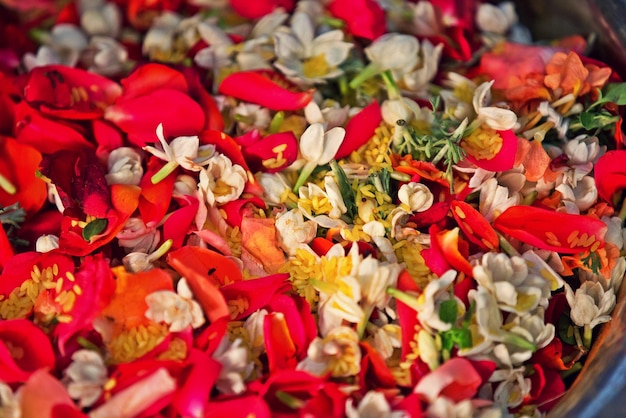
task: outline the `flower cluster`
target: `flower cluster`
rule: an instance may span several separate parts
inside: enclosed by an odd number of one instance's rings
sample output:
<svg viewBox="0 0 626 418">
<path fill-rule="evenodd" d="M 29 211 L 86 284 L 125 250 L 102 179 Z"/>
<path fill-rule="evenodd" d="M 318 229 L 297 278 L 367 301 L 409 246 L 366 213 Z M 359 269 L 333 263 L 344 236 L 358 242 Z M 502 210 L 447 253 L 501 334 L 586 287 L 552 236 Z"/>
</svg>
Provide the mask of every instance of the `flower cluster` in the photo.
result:
<svg viewBox="0 0 626 418">
<path fill-rule="evenodd" d="M 294 416 L 363 417 L 541 416 L 559 401 L 613 310 L 626 268 L 623 191 L 626 186 L 626 144 L 621 131 L 621 106 L 626 104 L 626 86 L 607 64 L 584 55 L 588 44 L 580 35 L 536 45 L 519 22 L 513 4 L 481 1 L 275 0 L 77 0 L 72 2 L 0 0 L 0 397 L 1 417 L 285 417 Z"/>
</svg>

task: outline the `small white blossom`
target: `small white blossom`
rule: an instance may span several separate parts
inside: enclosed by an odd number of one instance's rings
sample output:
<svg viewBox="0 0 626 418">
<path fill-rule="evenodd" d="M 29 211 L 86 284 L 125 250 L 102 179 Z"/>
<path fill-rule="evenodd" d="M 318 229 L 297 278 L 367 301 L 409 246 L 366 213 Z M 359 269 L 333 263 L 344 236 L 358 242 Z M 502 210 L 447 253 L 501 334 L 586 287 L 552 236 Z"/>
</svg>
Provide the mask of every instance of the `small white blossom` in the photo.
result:
<svg viewBox="0 0 626 418">
<path fill-rule="evenodd" d="M 291 190 L 292 185 L 288 184 L 287 179 L 283 173 L 270 173 L 262 172 L 257 175 L 257 181 L 263 189 L 263 199 L 270 204 L 277 205 L 281 204 L 283 200 L 283 196 Z"/>
<path fill-rule="evenodd" d="M 204 324 L 205 321 L 202 308 L 193 298 L 192 292 L 189 288 L 185 279 L 181 278 L 178 283 L 177 288 L 177 293 L 167 290 L 156 291 L 146 296 L 146 301 L 148 308 L 145 314 L 147 318 L 156 322 L 163 322 L 169 325 L 170 332 L 179 332 L 190 326 L 193 328 L 197 328 Z"/>
<path fill-rule="evenodd" d="M 503 35 L 517 22 L 517 17 L 513 3 L 508 1 L 495 5 L 484 3 L 479 5 L 476 15 L 476 21 L 479 28 L 483 31 Z"/>
<path fill-rule="evenodd" d="M 105 76 L 110 77 L 117 75 L 123 71 L 128 59 L 128 53 L 125 47 L 113 38 L 101 36 L 93 36 L 90 40 L 88 46 L 82 56 L 82 60 L 89 71 Z"/>
<path fill-rule="evenodd" d="M 269 126 L 271 119 L 269 109 L 259 106 L 261 105 L 246 103 L 239 103 L 232 111 L 238 127 L 243 132 L 247 132 L 254 129 L 264 130 Z"/>
<path fill-rule="evenodd" d="M 585 176 L 577 181 L 575 188 L 565 183 L 558 185 L 555 189 L 562 194 L 562 202 L 565 206 L 568 213 L 578 214 L 585 211 L 591 207 L 597 202 L 598 194 L 594 178 L 590 176 Z"/>
<path fill-rule="evenodd" d="M 145 146 L 143 149 L 169 164 L 179 165 L 187 170 L 194 171 L 201 171 L 203 166 L 208 164 L 215 151 L 215 146 L 211 145 L 206 145 L 200 146 L 198 136 L 185 136 L 177 137 L 168 144 L 164 136 L 163 126 L 161 122 L 156 129 L 156 134 L 160 144 L 160 148 L 156 148 L 152 146 Z"/>
<path fill-rule="evenodd" d="M 500 214 L 510 207 L 518 205 L 520 201 L 520 197 L 519 193 L 515 193 L 511 194 L 508 188 L 498 184 L 498 180 L 495 178 L 490 178 L 482 184 L 480 189 L 479 206 L 479 210 L 486 220 L 491 222 L 497 218 Z"/>
<path fill-rule="evenodd" d="M 340 76 L 344 72 L 338 67 L 347 59 L 350 49 L 354 46 L 350 43 L 343 41 L 344 33 L 340 30 L 332 30 L 315 37 L 315 28 L 312 20 L 306 13 L 296 12 L 292 16 L 290 30 L 282 31 L 275 31 L 274 36 L 275 52 L 277 59 L 274 65 L 287 76 L 297 81 L 302 81 L 308 84 L 317 83 Z"/>
<path fill-rule="evenodd" d="M 410 124 L 412 121 L 421 119 L 422 110 L 414 100 L 404 97 L 397 97 L 399 98 L 384 100 L 381 106 L 381 110 L 383 119 L 388 125 L 394 126 L 398 130 L 397 121 L 402 120 Z"/>
<path fill-rule="evenodd" d="M 118 36 L 122 25 L 122 14 L 119 8 L 115 3 L 111 3 L 103 0 L 78 0 L 78 6 L 80 17 L 81 28 L 89 35 L 100 35 L 114 38 Z"/>
<path fill-rule="evenodd" d="M 388 33 L 379 37 L 369 46 L 365 50 L 367 57 L 377 68 L 379 72 L 390 70 L 393 72 L 396 79 L 400 79 L 403 75 L 412 71 L 418 63 L 419 53 L 419 42 L 415 36 L 395 33 Z"/>
<path fill-rule="evenodd" d="M 475 412 L 471 400 L 467 399 L 456 403 L 452 400 L 444 396 L 439 396 L 430 404 L 428 406 L 426 410 L 426 416 L 433 418 L 468 418 L 473 417 Z"/>
<path fill-rule="evenodd" d="M 118 245 L 124 248 L 129 252 L 140 252 L 147 253 L 154 250 L 160 240 L 160 233 L 153 224 L 146 225 L 141 217 L 131 217 L 126 222 L 123 228 L 116 236 L 118 240 Z"/>
<path fill-rule="evenodd" d="M 490 379 L 493 382 L 499 382 L 494 392 L 494 399 L 495 403 L 505 408 L 514 408 L 520 405 L 526 396 L 530 393 L 531 387 L 531 383 L 530 379 L 524 376 L 525 369 L 522 367 L 517 369 L 501 370 L 495 371 Z"/>
<path fill-rule="evenodd" d="M 426 329 L 430 330 L 447 331 L 453 326 L 449 323 L 442 321 L 439 315 L 439 307 L 441 303 L 452 298 L 456 301 L 460 313 L 463 314 L 465 309 L 463 303 L 449 292 L 449 287 L 455 279 L 457 272 L 454 270 L 449 270 L 439 278 L 430 281 L 424 290 L 420 299 L 420 304 L 417 309 L 419 320 Z"/>
<path fill-rule="evenodd" d="M 21 409 L 19 400 L 18 396 L 14 394 L 10 386 L 0 381 L 0 417 L 7 418 L 21 418 Z"/>
<path fill-rule="evenodd" d="M 35 251 L 42 253 L 48 252 L 59 248 L 59 237 L 51 234 L 44 234 L 37 239 L 35 246 Z"/>
<path fill-rule="evenodd" d="M 105 176 L 108 184 L 120 184 L 139 185 L 143 174 L 142 162 L 141 157 L 135 149 L 128 147 L 119 147 L 111 152 L 108 157 L 108 172 Z"/>
<path fill-rule="evenodd" d="M 307 351 L 307 357 L 298 364 L 297 369 L 304 370 L 316 375 L 320 376 L 330 372 L 333 377 L 340 377 L 355 376 L 360 372 L 361 350 L 359 346 L 359 338 L 356 332 L 351 328 L 344 326 L 338 326 L 329 331 L 324 338 L 317 337 L 311 342 Z"/>
<path fill-rule="evenodd" d="M 108 378 L 108 373 L 103 359 L 97 352 L 90 350 L 83 349 L 75 352 L 72 356 L 72 362 L 65 372 L 68 379 L 67 389 L 71 398 L 78 400 L 81 408 L 87 407 L 93 405 L 98 399 Z"/>
<path fill-rule="evenodd" d="M 216 388 L 222 393 L 229 395 L 240 394 L 247 388 L 243 380 L 248 377 L 254 366 L 254 364 L 248 360 L 247 348 L 241 345 L 242 340 L 238 338 L 231 343 L 228 336 L 224 336 L 215 352 L 211 356 L 222 365 L 219 376 L 216 383 Z"/>
<path fill-rule="evenodd" d="M 410 182 L 401 186 L 398 192 L 398 200 L 408 207 L 411 212 L 422 212 L 428 210 L 432 205 L 434 201 L 434 196 L 428 187 L 422 183 Z"/>
<path fill-rule="evenodd" d="M 165 52 L 171 51 L 173 47 L 174 36 L 182 19 L 182 17 L 175 13 L 169 11 L 165 11 L 155 18 L 152 23 L 150 28 L 144 37 L 143 41 L 142 50 L 143 54 L 150 56 Z"/>
<path fill-rule="evenodd" d="M 610 314 L 614 307 L 616 302 L 616 298 L 612 288 L 605 291 L 600 283 L 595 282 L 586 281 L 574 292 L 568 284 L 565 285 L 565 292 L 568 303 L 571 308 L 570 316 L 574 324 L 581 327 L 587 327 L 591 329 L 598 325 L 609 321 L 611 318 Z"/>
<path fill-rule="evenodd" d="M 479 120 L 483 122 L 493 129 L 498 130 L 506 130 L 514 128 L 517 123 L 517 115 L 513 112 L 511 110 L 493 106 L 489 106 L 491 99 L 491 94 L 490 89 L 494 82 L 493 79 L 492 81 L 483 83 L 476 88 L 473 98 L 473 106 Z"/>
<path fill-rule="evenodd" d="M 60 64 L 73 67 L 78 63 L 81 54 L 88 44 L 88 40 L 82 30 L 74 25 L 65 23 L 55 25 L 49 34 L 45 34 L 43 41 L 43 45 L 38 49 L 36 57 L 31 53 L 26 53 L 23 59 L 26 69 L 30 70 L 36 67 L 54 64 Z"/>
<path fill-rule="evenodd" d="M 198 188 L 203 194 L 208 204 L 212 206 L 216 204 L 226 203 L 238 199 L 243 192 L 248 179 L 245 169 L 241 166 L 233 163 L 227 156 L 218 153 L 212 157 L 207 161 L 208 165 L 205 170 L 200 171 Z"/>
<path fill-rule="evenodd" d="M 291 255 L 294 255 L 298 249 L 304 247 L 315 238 L 317 231 L 317 226 L 315 222 L 308 220 L 305 221 L 302 212 L 297 209 L 293 209 L 276 216 L 275 226 L 281 243 L 281 247 Z"/>
<path fill-rule="evenodd" d="M 399 418 L 407 416 L 409 415 L 402 411 L 392 411 L 390 406 L 382 392 L 370 390 L 364 396 L 359 403 L 357 408 L 355 408 L 353 399 L 348 399 L 346 402 L 346 406 L 345 413 L 348 418 Z"/>
</svg>

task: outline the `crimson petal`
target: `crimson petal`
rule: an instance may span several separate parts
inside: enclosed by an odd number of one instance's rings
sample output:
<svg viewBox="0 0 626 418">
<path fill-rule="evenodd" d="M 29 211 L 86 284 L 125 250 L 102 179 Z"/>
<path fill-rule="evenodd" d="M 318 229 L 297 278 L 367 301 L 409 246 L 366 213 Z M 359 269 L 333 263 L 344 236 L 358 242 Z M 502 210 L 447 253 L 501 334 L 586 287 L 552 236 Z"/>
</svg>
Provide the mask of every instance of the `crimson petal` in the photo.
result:
<svg viewBox="0 0 626 418">
<path fill-rule="evenodd" d="M 273 73 L 265 71 L 240 71 L 228 75 L 222 82 L 219 87 L 219 93 L 234 97 L 240 100 L 261 105 L 272 110 L 289 110 L 293 111 L 302 109 L 313 99 L 313 90 L 302 92 L 295 92 L 283 87 L 269 77 L 273 76 L 278 77 Z"/>
<path fill-rule="evenodd" d="M 515 238 L 539 248 L 564 253 L 573 254 L 588 251 L 594 251 L 604 245 L 604 236 L 608 227 L 601 221 L 592 217 L 562 213 L 530 206 L 512 206 L 505 210 L 493 223 L 494 228 Z"/>
<path fill-rule="evenodd" d="M 346 126 L 346 134 L 344 140 L 336 153 L 335 158 L 339 159 L 347 156 L 353 151 L 357 149 L 369 141 L 375 135 L 375 130 L 380 124 L 382 120 L 382 111 L 377 101 L 373 101 L 356 115 L 349 120 Z"/>
</svg>

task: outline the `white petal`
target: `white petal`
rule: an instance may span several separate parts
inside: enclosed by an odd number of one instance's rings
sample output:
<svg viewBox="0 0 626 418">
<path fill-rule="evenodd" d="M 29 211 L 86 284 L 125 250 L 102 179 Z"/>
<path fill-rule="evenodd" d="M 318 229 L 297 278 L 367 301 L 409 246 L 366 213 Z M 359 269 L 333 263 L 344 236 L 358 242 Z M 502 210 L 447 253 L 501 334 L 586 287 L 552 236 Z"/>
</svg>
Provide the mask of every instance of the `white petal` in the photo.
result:
<svg viewBox="0 0 626 418">
<path fill-rule="evenodd" d="M 319 165 L 327 164 L 335 155 L 339 149 L 344 139 L 345 135 L 345 129 L 341 127 L 335 127 L 330 130 L 324 134 L 324 144 L 322 153 L 317 161 Z"/>
<path fill-rule="evenodd" d="M 318 123 L 314 123 L 307 128 L 300 138 L 299 147 L 300 151 L 304 158 L 308 160 L 308 161 L 317 162 L 321 159 L 324 148 L 324 129 L 322 124 Z"/>
</svg>

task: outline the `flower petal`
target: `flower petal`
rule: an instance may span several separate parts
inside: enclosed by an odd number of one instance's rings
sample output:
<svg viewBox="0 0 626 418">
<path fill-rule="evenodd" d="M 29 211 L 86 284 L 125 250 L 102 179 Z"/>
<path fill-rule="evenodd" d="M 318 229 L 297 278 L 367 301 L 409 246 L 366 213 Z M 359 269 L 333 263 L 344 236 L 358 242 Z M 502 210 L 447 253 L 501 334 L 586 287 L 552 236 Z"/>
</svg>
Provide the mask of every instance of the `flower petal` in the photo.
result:
<svg viewBox="0 0 626 418">
<path fill-rule="evenodd" d="M 382 113 L 381 108 L 377 101 L 374 101 L 367 106 L 349 120 L 345 129 L 346 133 L 343 141 L 336 154 L 335 158 L 339 159 L 348 156 L 352 151 L 356 150 L 370 140 L 375 135 L 375 129 L 379 126 L 382 121 Z"/>
<path fill-rule="evenodd" d="M 590 216 L 573 215 L 530 206 L 512 206 L 505 210 L 493 223 L 494 228 L 515 238 L 542 249 L 571 254 L 589 251 L 595 251 L 604 245 L 604 236 L 608 227 L 601 221 Z"/>
</svg>

